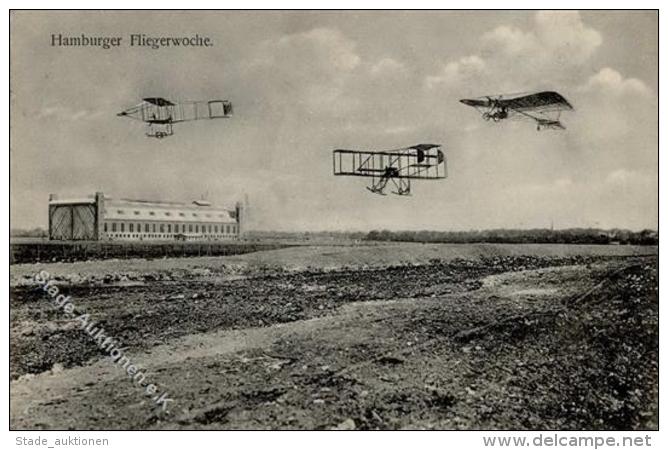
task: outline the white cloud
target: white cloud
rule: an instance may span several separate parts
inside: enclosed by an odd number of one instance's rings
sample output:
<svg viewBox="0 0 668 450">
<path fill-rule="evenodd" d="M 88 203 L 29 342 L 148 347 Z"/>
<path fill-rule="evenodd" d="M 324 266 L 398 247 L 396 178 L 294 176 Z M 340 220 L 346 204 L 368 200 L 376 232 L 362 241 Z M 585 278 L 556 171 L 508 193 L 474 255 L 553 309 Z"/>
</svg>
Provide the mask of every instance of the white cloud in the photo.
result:
<svg viewBox="0 0 668 450">
<path fill-rule="evenodd" d="M 627 169 L 626 168 L 622 168 L 613 171 L 608 174 L 605 180 L 608 184 L 621 186 L 635 184 L 642 184 L 647 182 L 649 179 L 636 171 Z"/>
<path fill-rule="evenodd" d="M 467 83 L 475 76 L 479 76 L 478 84 L 484 84 L 503 89 L 522 90 L 529 86 L 557 84 L 568 79 L 582 69 L 582 64 L 587 61 L 602 43 L 602 37 L 599 32 L 583 23 L 578 12 L 561 11 L 537 12 L 532 27 L 526 30 L 506 25 L 499 26 L 483 34 L 479 42 L 479 53 L 446 62 L 439 73 L 427 76 L 425 84 L 429 87 Z"/>
<path fill-rule="evenodd" d="M 356 43 L 335 28 L 315 28 L 307 31 L 285 35 L 277 39 L 266 40 L 259 43 L 245 68 L 244 78 L 248 85 L 253 85 L 257 93 L 258 86 L 264 91 L 263 97 L 280 98 L 292 105 L 301 105 L 307 112 L 316 111 L 332 113 L 343 107 L 352 108 L 355 100 L 343 98 L 346 85 L 362 66 L 362 60 L 356 51 Z"/>
<path fill-rule="evenodd" d="M 327 67 L 330 71 L 339 71 L 350 72 L 360 65 L 361 59 L 356 52 L 356 44 L 342 34 L 339 30 L 331 28 L 316 28 L 305 32 L 286 35 L 277 40 L 269 40 L 260 44 L 254 63 L 259 65 L 274 66 L 305 70 L 310 73 L 315 69 L 319 70 Z"/>
<path fill-rule="evenodd" d="M 481 39 L 484 48 L 490 49 L 490 51 L 500 51 L 504 54 L 510 56 L 519 54 L 525 52 L 537 50 L 538 43 L 534 34 L 524 32 L 518 28 L 506 26 L 499 26 L 493 30 L 484 34 Z"/>
<path fill-rule="evenodd" d="M 624 78 L 620 73 L 613 69 L 606 67 L 590 77 L 584 87 L 584 90 L 604 92 L 606 94 L 622 95 L 629 94 L 634 94 L 646 96 L 651 95 L 651 89 L 644 83 L 640 80 L 635 78 Z"/>
<path fill-rule="evenodd" d="M 578 132 L 584 146 L 594 149 L 600 146 L 609 147 L 613 141 L 615 147 L 606 152 L 616 154 L 617 160 L 623 160 L 631 164 L 640 164 L 644 159 L 646 164 L 655 158 L 649 158 L 656 134 L 656 113 L 657 103 L 651 89 L 641 80 L 634 78 L 627 78 L 614 69 L 606 67 L 588 77 L 574 91 L 576 102 L 576 122 L 572 125 Z M 629 151 L 629 143 L 621 139 L 631 139 L 634 143 L 633 151 Z M 638 152 L 647 153 L 644 158 L 639 158 Z"/>
<path fill-rule="evenodd" d="M 409 133 L 414 131 L 416 127 L 414 126 L 391 126 L 386 128 L 385 127 L 384 132 L 391 135 L 400 135 Z"/>
<path fill-rule="evenodd" d="M 386 75 L 399 74 L 404 73 L 406 69 L 404 64 L 392 58 L 383 58 L 376 63 L 371 67 L 370 72 L 373 75 Z"/>
<path fill-rule="evenodd" d="M 96 111 L 85 109 L 76 109 L 65 106 L 47 106 L 40 109 L 36 114 L 37 118 L 52 119 L 72 121 L 80 120 L 86 118 L 94 118 L 98 117 L 102 114 L 100 111 Z"/>
<path fill-rule="evenodd" d="M 560 178 L 555 181 L 555 185 L 558 187 L 565 188 L 570 186 L 574 184 L 573 183 L 572 179 L 568 178 Z"/>
<path fill-rule="evenodd" d="M 440 73 L 426 78 L 426 86 L 431 88 L 441 84 L 448 84 L 457 83 L 468 80 L 483 73 L 486 66 L 485 60 L 476 55 L 470 55 L 444 65 Z"/>
<path fill-rule="evenodd" d="M 582 22 L 580 14 L 576 11 L 544 11 L 536 13 L 535 20 L 535 33 L 542 48 L 547 52 L 552 53 L 551 57 L 558 56 L 566 58 L 574 63 L 579 63 L 588 59 L 603 42 L 601 34 L 597 31 L 588 27 Z"/>
<path fill-rule="evenodd" d="M 534 61 L 542 64 L 559 59 L 561 64 L 572 65 L 580 63 L 588 59 L 602 43 L 602 37 L 599 32 L 585 25 L 577 11 L 545 11 L 536 13 L 532 29 L 524 31 L 516 27 L 500 26 L 491 31 L 484 34 L 482 38 L 483 48 L 486 54 L 506 57 L 522 55 L 534 57 Z"/>
</svg>

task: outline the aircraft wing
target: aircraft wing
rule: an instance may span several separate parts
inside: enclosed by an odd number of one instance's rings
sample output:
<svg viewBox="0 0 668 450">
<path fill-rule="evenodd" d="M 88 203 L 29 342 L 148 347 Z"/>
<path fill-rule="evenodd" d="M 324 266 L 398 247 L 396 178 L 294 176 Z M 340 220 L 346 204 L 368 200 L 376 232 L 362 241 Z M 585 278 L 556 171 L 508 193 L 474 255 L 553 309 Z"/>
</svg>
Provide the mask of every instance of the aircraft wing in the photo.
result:
<svg viewBox="0 0 668 450">
<path fill-rule="evenodd" d="M 418 144 L 405 148 L 408 149 L 413 149 L 421 151 L 427 151 L 434 148 L 440 147 L 440 145 L 436 144 Z"/>
<path fill-rule="evenodd" d="M 508 99 L 501 99 L 498 101 L 500 106 L 505 106 L 513 110 L 521 112 L 532 111 L 554 111 L 573 110 L 572 105 L 559 93 L 552 91 L 546 91 Z"/>
<path fill-rule="evenodd" d="M 475 99 L 461 99 L 460 102 L 468 106 L 476 107 L 488 107 L 490 104 L 489 100 Z"/>
<path fill-rule="evenodd" d="M 160 97 L 151 97 L 149 98 L 143 98 L 142 100 L 148 103 L 158 106 L 162 107 L 163 106 L 172 106 L 175 104 L 170 101 Z"/>
</svg>

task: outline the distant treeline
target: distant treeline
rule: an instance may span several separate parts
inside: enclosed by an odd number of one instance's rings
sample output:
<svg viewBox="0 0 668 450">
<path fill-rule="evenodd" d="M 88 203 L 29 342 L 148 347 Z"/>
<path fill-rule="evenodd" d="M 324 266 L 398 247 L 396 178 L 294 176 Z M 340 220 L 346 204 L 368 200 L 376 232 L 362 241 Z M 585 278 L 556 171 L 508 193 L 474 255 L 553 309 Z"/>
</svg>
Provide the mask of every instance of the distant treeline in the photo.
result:
<svg viewBox="0 0 668 450">
<path fill-rule="evenodd" d="M 369 232 L 333 231 L 300 232 L 270 231 L 252 231 L 247 233 L 246 237 L 252 239 L 279 239 L 308 241 L 335 240 L 392 241 L 413 242 L 450 243 L 536 243 L 591 244 L 650 245 L 658 245 L 658 233 L 654 230 L 633 231 L 621 229 L 570 228 L 557 230 L 545 229 L 502 229 L 458 231 L 404 231 L 374 230 Z"/>
<path fill-rule="evenodd" d="M 244 237 L 248 239 L 284 239 L 307 240 L 362 240 L 366 238 L 368 234 L 367 232 L 349 231 L 269 231 L 263 231 L 253 230 L 245 233 Z"/>
<path fill-rule="evenodd" d="M 633 245 L 658 245 L 658 233 L 653 230 L 644 230 L 636 232 L 618 229 L 607 230 L 588 228 L 573 228 L 560 230 L 542 229 L 506 229 L 455 231 L 401 231 L 375 230 L 368 233 L 363 239 L 373 241 L 430 242 L 435 243 L 547 243 L 570 244 L 610 244 Z"/>
</svg>

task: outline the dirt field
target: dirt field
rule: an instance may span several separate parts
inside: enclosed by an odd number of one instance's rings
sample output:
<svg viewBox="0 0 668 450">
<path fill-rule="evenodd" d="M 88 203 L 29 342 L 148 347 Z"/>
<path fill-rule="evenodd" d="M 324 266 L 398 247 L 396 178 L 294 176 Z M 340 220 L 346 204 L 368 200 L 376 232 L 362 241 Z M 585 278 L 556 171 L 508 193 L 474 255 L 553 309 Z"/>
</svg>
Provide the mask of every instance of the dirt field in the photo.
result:
<svg viewBox="0 0 668 450">
<path fill-rule="evenodd" d="M 641 429 L 658 429 L 658 295 L 656 247 L 618 246 L 391 244 L 355 247 L 297 247 L 240 255 L 219 257 L 15 265 L 11 267 L 10 319 L 11 425 L 13 429 Z M 78 311 L 88 312 L 173 400 L 165 413 L 151 401 L 78 325 L 56 309 L 32 277 L 41 270 L 49 272 L 63 293 L 70 296 Z"/>
</svg>

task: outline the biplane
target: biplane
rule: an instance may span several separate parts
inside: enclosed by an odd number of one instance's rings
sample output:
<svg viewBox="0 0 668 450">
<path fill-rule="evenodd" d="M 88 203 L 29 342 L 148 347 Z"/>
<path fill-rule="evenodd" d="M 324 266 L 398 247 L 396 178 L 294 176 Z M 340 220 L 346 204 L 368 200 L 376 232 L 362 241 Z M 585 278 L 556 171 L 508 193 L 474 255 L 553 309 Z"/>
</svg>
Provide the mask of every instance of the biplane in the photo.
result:
<svg viewBox="0 0 668 450">
<path fill-rule="evenodd" d="M 550 91 L 528 94 L 516 94 L 506 98 L 502 95 L 492 96 L 486 96 L 474 99 L 461 99 L 461 103 L 475 108 L 482 113 L 482 118 L 489 121 L 498 122 L 508 119 L 526 119 L 534 122 L 538 131 L 542 129 L 566 129 L 560 121 L 561 112 L 573 109 L 572 105 L 559 93 Z"/>
<path fill-rule="evenodd" d="M 160 139 L 173 135 L 173 124 L 188 121 L 207 119 L 229 118 L 233 112 L 231 103 L 226 100 L 192 101 L 175 103 L 160 97 L 143 98 L 141 103 L 117 114 L 121 117 L 126 117 L 141 121 L 147 124 L 146 136 Z"/>
<path fill-rule="evenodd" d="M 333 170 L 335 176 L 354 176 L 370 178 L 372 183 L 366 188 L 374 194 L 386 195 L 385 190 L 390 182 L 395 188 L 392 193 L 402 196 L 411 195 L 411 180 L 433 180 L 446 178 L 447 174 L 446 160 L 439 144 L 418 144 L 412 146 L 394 150 L 382 151 L 373 151 L 338 149 L 333 151 Z"/>
</svg>

